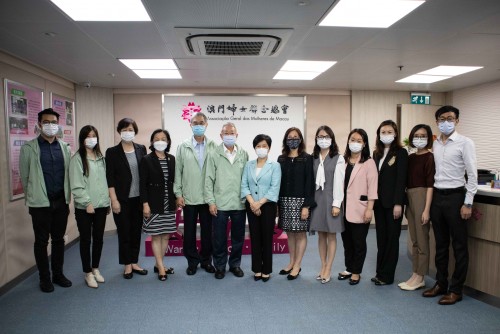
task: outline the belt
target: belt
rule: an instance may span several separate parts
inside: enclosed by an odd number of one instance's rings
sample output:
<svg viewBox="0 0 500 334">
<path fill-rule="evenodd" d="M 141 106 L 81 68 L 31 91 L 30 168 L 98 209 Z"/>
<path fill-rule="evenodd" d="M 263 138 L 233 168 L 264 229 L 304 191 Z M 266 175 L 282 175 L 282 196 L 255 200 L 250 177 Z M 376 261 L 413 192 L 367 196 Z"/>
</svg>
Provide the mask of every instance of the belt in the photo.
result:
<svg viewBox="0 0 500 334">
<path fill-rule="evenodd" d="M 434 192 L 436 192 L 442 195 L 447 195 L 457 193 L 465 193 L 465 188 L 463 187 L 453 188 L 443 189 L 439 189 L 434 187 Z"/>
</svg>

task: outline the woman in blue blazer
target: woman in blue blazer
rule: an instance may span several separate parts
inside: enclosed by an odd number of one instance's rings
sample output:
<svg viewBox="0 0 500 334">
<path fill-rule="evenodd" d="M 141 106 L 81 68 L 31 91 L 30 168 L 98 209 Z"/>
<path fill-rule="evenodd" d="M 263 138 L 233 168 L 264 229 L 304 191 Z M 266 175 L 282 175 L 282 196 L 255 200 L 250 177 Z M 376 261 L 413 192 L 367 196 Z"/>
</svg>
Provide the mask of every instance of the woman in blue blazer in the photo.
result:
<svg viewBox="0 0 500 334">
<path fill-rule="evenodd" d="M 252 270 L 255 274 L 254 277 L 255 281 L 261 280 L 265 282 L 269 280 L 272 269 L 272 254 L 273 236 L 277 210 L 277 204 L 281 179 L 281 169 L 279 163 L 268 160 L 268 154 L 271 147 L 272 140 L 269 136 L 262 134 L 258 134 L 253 141 L 253 146 L 257 155 L 257 159 L 247 162 L 243 172 L 242 180 L 241 195 L 242 199 L 246 199 L 246 207 L 251 240 L 252 260 Z"/>
</svg>

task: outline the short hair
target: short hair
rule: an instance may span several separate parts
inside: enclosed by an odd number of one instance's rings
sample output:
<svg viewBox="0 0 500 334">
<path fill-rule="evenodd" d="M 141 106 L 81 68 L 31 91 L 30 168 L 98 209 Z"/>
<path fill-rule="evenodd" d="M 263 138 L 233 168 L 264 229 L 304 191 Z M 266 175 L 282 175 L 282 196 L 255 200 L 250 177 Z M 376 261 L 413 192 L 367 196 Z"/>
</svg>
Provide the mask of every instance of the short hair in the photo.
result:
<svg viewBox="0 0 500 334">
<path fill-rule="evenodd" d="M 120 133 L 122 129 L 126 128 L 131 125 L 134 129 L 135 134 L 139 133 L 138 132 L 138 127 L 136 123 L 133 119 L 129 118 L 122 118 L 118 123 L 117 128 L 117 132 Z"/>
<path fill-rule="evenodd" d="M 272 140 L 270 136 L 263 134 L 259 134 L 254 138 L 253 143 L 253 148 L 255 148 L 260 142 L 265 141 L 269 147 L 270 148 L 271 148 Z"/>
<path fill-rule="evenodd" d="M 282 144 L 282 154 L 288 156 L 289 152 L 291 151 L 286 142 L 287 142 L 287 138 L 289 133 L 293 131 L 297 132 L 301 141 L 298 148 L 298 153 L 299 155 L 303 152 L 305 151 L 305 147 L 304 138 L 300 129 L 296 127 L 290 127 L 285 133 Z"/>
<path fill-rule="evenodd" d="M 163 132 L 167 138 L 167 146 L 165 150 L 165 152 L 169 152 L 171 145 L 171 139 L 170 135 L 168 131 L 163 129 L 155 129 L 151 135 L 150 140 L 150 144 L 149 148 L 153 153 L 155 150 L 153 140 L 155 135 L 158 133 Z"/>
<path fill-rule="evenodd" d="M 57 120 L 59 121 L 60 114 L 56 112 L 51 108 L 48 108 L 43 110 L 38 113 L 38 122 L 40 123 L 43 115 L 51 115 L 56 116 Z"/>
<path fill-rule="evenodd" d="M 192 122 L 192 120 L 197 117 L 203 117 L 204 121 L 207 122 L 208 122 L 207 116 L 203 113 L 202 112 L 198 112 L 196 113 L 191 117 L 190 122 L 191 124 Z"/>
<path fill-rule="evenodd" d="M 439 108 L 435 113 L 435 118 L 437 121 L 439 117 L 443 114 L 449 112 L 451 112 L 455 113 L 456 119 L 459 119 L 459 109 L 456 108 L 450 105 L 446 105 L 444 106 Z"/>
<path fill-rule="evenodd" d="M 231 126 L 229 127 L 234 127 L 237 131 L 236 125 L 234 123 L 230 122 L 225 122 L 227 123 L 224 123 L 221 129 L 221 133 L 223 128 L 224 129 L 226 127 Z"/>
<path fill-rule="evenodd" d="M 351 155 L 351 151 L 349 147 L 349 141 L 352 135 L 352 134 L 357 133 L 361 136 L 365 145 L 361 152 L 360 164 L 370 159 L 370 152 L 368 138 L 366 131 L 360 128 L 356 128 L 352 130 L 351 131 L 348 136 L 346 148 L 344 155 L 346 162 L 348 162 L 348 160 Z"/>
<path fill-rule="evenodd" d="M 316 160 L 319 156 L 321 149 L 317 143 L 317 137 L 319 133 L 321 130 L 325 131 L 332 140 L 329 150 L 329 154 L 330 158 L 331 158 L 338 154 L 339 151 L 338 146 L 336 142 L 334 133 L 332 129 L 328 126 L 326 125 L 321 125 L 317 130 L 315 136 L 315 145 L 313 149 L 313 156 Z"/>
<path fill-rule="evenodd" d="M 417 124 L 419 125 L 414 126 L 410 133 L 409 138 L 409 146 L 413 148 L 416 148 L 413 144 L 413 139 L 416 132 L 417 131 L 422 128 L 426 130 L 428 139 L 427 144 L 425 147 L 427 149 L 431 149 L 433 146 L 433 134 L 431 129 L 429 125 L 423 124 Z"/>
</svg>

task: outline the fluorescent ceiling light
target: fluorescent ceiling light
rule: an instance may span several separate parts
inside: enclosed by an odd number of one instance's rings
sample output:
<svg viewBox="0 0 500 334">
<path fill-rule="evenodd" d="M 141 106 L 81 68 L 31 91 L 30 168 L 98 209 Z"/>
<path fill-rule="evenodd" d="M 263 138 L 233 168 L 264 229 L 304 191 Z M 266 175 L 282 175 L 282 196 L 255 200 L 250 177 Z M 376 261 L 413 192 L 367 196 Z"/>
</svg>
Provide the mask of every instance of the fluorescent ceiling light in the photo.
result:
<svg viewBox="0 0 500 334">
<path fill-rule="evenodd" d="M 75 21 L 151 21 L 149 16 L 141 1 L 142 0 L 50 0 Z"/>
<path fill-rule="evenodd" d="M 288 71 L 311 72 L 317 72 L 321 73 L 327 70 L 331 67 L 337 62 L 333 61 L 312 61 L 292 60 L 288 60 L 279 71 Z"/>
<path fill-rule="evenodd" d="M 182 79 L 180 72 L 177 70 L 133 70 L 140 78 L 145 79 Z"/>
<path fill-rule="evenodd" d="M 451 78 L 451 76 L 447 76 L 427 75 L 415 74 L 399 80 L 395 82 L 404 83 L 431 83 Z"/>
<path fill-rule="evenodd" d="M 411 12 L 426 1 L 412 0 L 340 0 L 319 24 L 319 26 L 332 26 L 355 27 L 380 28 L 387 28 Z"/>
<path fill-rule="evenodd" d="M 154 69 L 173 70 L 177 70 L 178 68 L 175 63 L 172 59 L 119 59 L 124 65 L 133 70 L 138 69 Z"/>
<path fill-rule="evenodd" d="M 436 75 L 455 76 L 483 68 L 484 67 L 472 66 L 446 66 L 442 65 L 437 67 L 418 73 L 424 75 Z"/>
<path fill-rule="evenodd" d="M 322 73 L 320 72 L 316 72 L 294 71 L 279 71 L 274 77 L 273 79 L 278 80 L 312 80 L 316 77 Z"/>
</svg>

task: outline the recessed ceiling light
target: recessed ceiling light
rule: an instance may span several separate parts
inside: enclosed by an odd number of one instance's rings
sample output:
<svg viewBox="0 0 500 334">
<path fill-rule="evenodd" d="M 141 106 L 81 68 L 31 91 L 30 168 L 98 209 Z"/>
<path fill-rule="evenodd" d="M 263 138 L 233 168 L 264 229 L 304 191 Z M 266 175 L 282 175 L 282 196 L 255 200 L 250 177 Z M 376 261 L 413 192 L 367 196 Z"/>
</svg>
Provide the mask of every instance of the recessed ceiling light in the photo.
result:
<svg viewBox="0 0 500 334">
<path fill-rule="evenodd" d="M 141 1 L 142 0 L 59 0 L 50 0 L 75 21 L 151 21 L 149 16 Z"/>
<path fill-rule="evenodd" d="M 311 72 L 299 71 L 301 72 L 293 71 L 279 71 L 273 78 L 273 80 L 312 80 L 316 77 L 322 73 L 320 72 Z"/>
<path fill-rule="evenodd" d="M 138 69 L 154 69 L 159 70 L 157 69 L 172 70 L 177 70 L 178 68 L 175 63 L 172 59 L 119 59 L 124 65 L 133 70 Z"/>
<path fill-rule="evenodd" d="M 179 71 L 177 70 L 133 70 L 140 78 L 145 79 L 182 79 L 182 78 Z"/>
<path fill-rule="evenodd" d="M 323 72 L 327 70 L 331 67 L 337 62 L 333 61 L 314 61 L 292 60 L 288 60 L 279 71 L 293 71 L 316 72 Z"/>
<path fill-rule="evenodd" d="M 57 33 L 53 32 L 46 32 L 43 34 L 49 37 L 52 37 L 53 38 L 57 36 Z"/>
<path fill-rule="evenodd" d="M 436 67 L 419 73 L 417 74 L 428 75 L 438 75 L 455 76 L 483 68 L 484 67 L 476 66 L 448 66 L 443 65 Z"/>
<path fill-rule="evenodd" d="M 451 78 L 451 76 L 445 76 L 427 75 L 415 74 L 402 79 L 396 81 L 396 82 L 403 83 L 431 83 Z"/>
<path fill-rule="evenodd" d="M 399 20 L 424 3 L 426 1 L 414 0 L 340 0 L 319 24 L 319 26 L 332 26 L 355 27 L 380 28 L 387 28 Z"/>
</svg>

